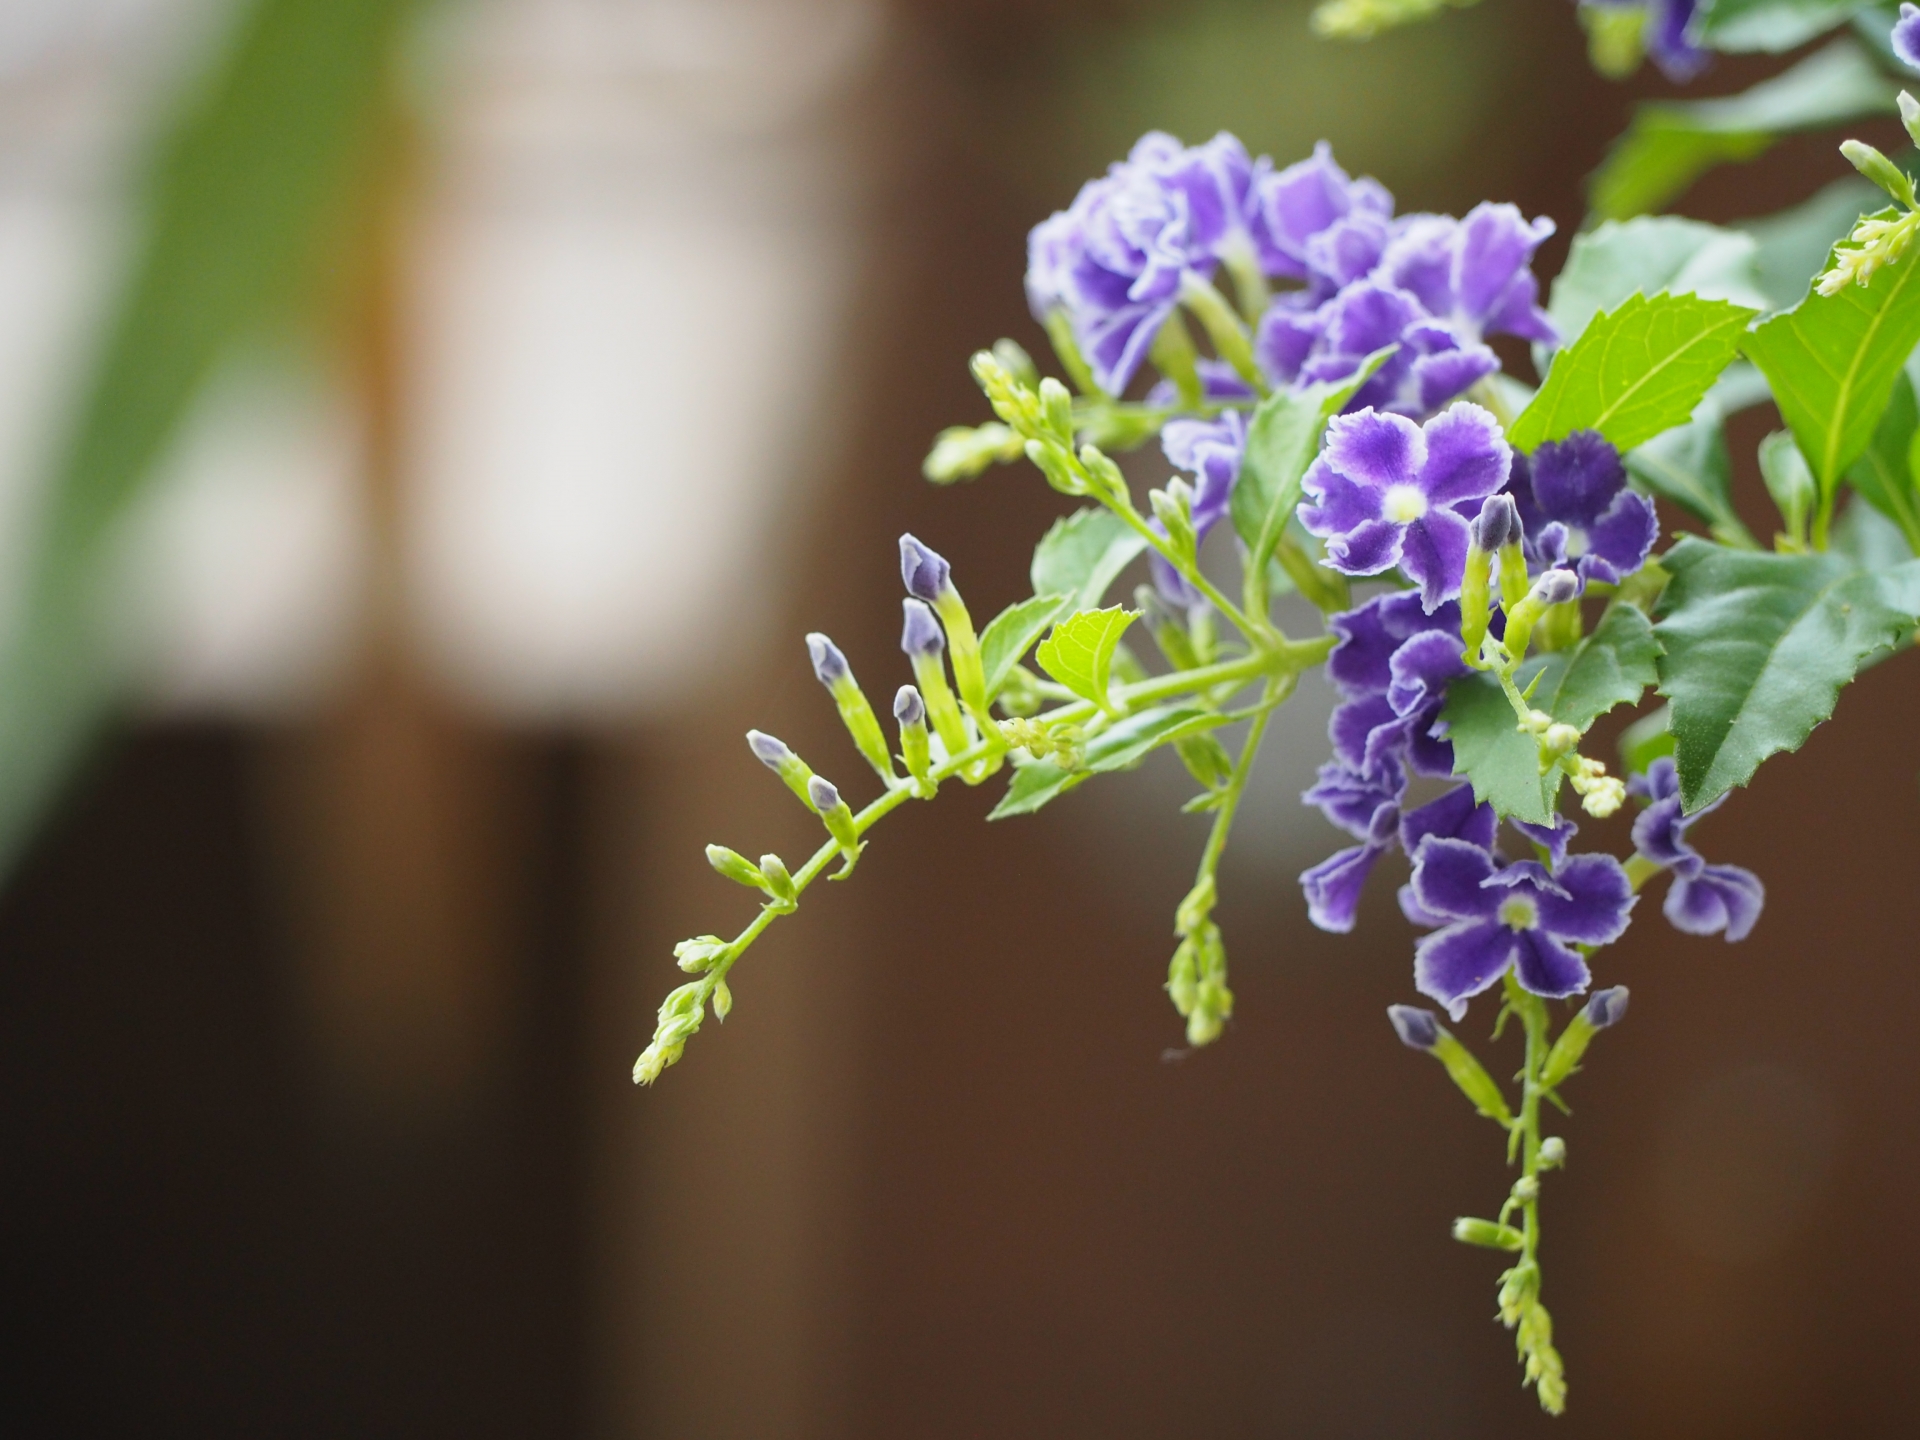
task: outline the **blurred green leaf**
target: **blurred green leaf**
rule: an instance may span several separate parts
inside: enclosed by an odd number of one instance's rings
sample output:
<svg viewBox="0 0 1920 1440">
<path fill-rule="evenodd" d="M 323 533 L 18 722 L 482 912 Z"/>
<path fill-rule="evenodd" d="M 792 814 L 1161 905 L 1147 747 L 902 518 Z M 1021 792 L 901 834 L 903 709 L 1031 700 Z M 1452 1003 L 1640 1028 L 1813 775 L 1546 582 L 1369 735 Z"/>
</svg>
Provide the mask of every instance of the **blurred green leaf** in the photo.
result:
<svg viewBox="0 0 1920 1440">
<path fill-rule="evenodd" d="M 1768 307 L 1758 282 L 1758 243 L 1751 235 L 1677 217 L 1641 216 L 1625 221 L 1608 221 L 1574 238 L 1567 261 L 1553 285 L 1549 313 L 1561 333 L 1561 347 L 1572 345 L 1597 313 L 1612 310 L 1636 293 L 1650 297 L 1663 292 L 1724 300 L 1758 310 Z"/>
<path fill-rule="evenodd" d="M 1857 42 L 1845 38 L 1741 94 L 1692 102 L 1646 102 L 1637 107 L 1628 130 L 1616 143 L 1589 184 L 1593 214 L 1604 219 L 1623 219 L 1657 210 L 1686 189 L 1704 171 L 1723 162 L 1755 159 L 1785 134 L 1828 127 L 1872 115 L 1894 113 L 1896 89 Z"/>
<path fill-rule="evenodd" d="M 142 495 L 210 375 L 237 345 L 296 315 L 340 258 L 360 193 L 376 174 L 377 142 L 392 121 L 392 74 L 402 28 L 425 0 L 255 0 L 240 10 L 225 50 L 164 131 L 148 170 L 132 265 L 50 484 L 29 578 L 25 623 L 0 656 L 0 852 L 10 859 L 68 771 L 111 716 L 124 689 L 100 613 L 117 525 Z"/>
<path fill-rule="evenodd" d="M 1596 430 L 1623 452 L 1687 420 L 1727 365 L 1753 310 L 1723 301 L 1662 294 L 1650 299 L 1635 293 L 1613 311 L 1595 316 L 1576 343 L 1560 352 L 1538 394 L 1509 430 L 1510 442 L 1526 451 L 1580 429 Z"/>
<path fill-rule="evenodd" d="M 1865 6 L 1866 0 L 1714 0 L 1700 26 L 1701 44 L 1724 53 L 1784 53 L 1840 25 Z"/>
<path fill-rule="evenodd" d="M 1855 173 L 1831 182 L 1803 203 L 1768 217 L 1741 222 L 1737 228 L 1754 237 L 1758 245 L 1757 266 L 1760 285 L 1768 300 L 1767 309 L 1787 309 L 1807 294 L 1814 278 L 1823 270 L 1835 243 L 1850 234 L 1857 220 L 1885 205 L 1885 191 Z"/>
<path fill-rule="evenodd" d="M 1910 457 L 1920 420 L 1920 409 L 1910 375 L 1903 373 L 1897 376 L 1886 408 L 1868 445 L 1847 471 L 1847 479 L 1866 502 L 1898 526 L 1916 552 L 1920 554 L 1920 497 L 1910 470 Z"/>
<path fill-rule="evenodd" d="M 997 696 L 1014 666 L 1074 597 L 1062 594 L 1048 594 L 1034 597 L 1009 607 L 993 620 L 980 635 L 980 643 L 987 698 L 989 702 Z"/>
<path fill-rule="evenodd" d="M 1146 547 L 1146 541 L 1114 513 L 1101 507 L 1088 507 L 1055 522 L 1036 547 L 1029 572 L 1036 595 L 1059 594 L 1069 595 L 1076 610 L 1098 607 L 1116 576 Z"/>
</svg>

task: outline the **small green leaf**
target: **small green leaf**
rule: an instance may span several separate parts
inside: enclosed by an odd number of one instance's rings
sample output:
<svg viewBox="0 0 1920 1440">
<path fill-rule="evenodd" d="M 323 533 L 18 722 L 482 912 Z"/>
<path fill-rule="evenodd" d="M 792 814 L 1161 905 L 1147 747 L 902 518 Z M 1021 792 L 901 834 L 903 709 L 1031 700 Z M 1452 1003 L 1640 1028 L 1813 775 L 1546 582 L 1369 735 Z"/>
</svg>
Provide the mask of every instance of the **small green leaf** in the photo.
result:
<svg viewBox="0 0 1920 1440">
<path fill-rule="evenodd" d="M 1508 431 L 1511 443 L 1526 451 L 1580 429 L 1595 429 L 1623 452 L 1685 422 L 1732 358 L 1752 308 L 1684 295 L 1632 296 L 1610 312 L 1595 316 L 1577 342 L 1559 353 L 1540 392 Z"/>
<path fill-rule="evenodd" d="M 1700 25 L 1700 43 L 1722 53 L 1784 53 L 1842 24 L 1869 0 L 1715 0 Z"/>
<path fill-rule="evenodd" d="M 1610 606 L 1595 629 L 1570 651 L 1546 657 L 1545 673 L 1531 696 L 1533 705 L 1584 733 L 1596 719 L 1619 705 L 1635 703 L 1658 678 L 1657 663 L 1661 648 L 1651 623 L 1642 611 L 1630 604 L 1618 603 Z M 1530 673 L 1523 671 L 1522 689 L 1531 679 Z"/>
<path fill-rule="evenodd" d="M 1030 569 L 1035 595 L 1062 594 L 1069 596 L 1077 610 L 1098 607 L 1116 576 L 1146 547 L 1146 541 L 1110 510 L 1095 507 L 1083 509 L 1054 523 L 1036 547 Z"/>
<path fill-rule="evenodd" d="M 1139 613 L 1116 606 L 1101 610 L 1082 610 L 1057 623 L 1036 652 L 1038 663 L 1055 680 L 1080 696 L 1106 709 L 1111 705 L 1108 693 L 1113 655 L 1123 634 Z"/>
<path fill-rule="evenodd" d="M 1865 287 L 1849 284 L 1830 297 L 1811 290 L 1795 307 L 1764 322 L 1744 338 L 1743 349 L 1767 377 L 1780 410 L 1820 484 L 1823 497 L 1831 495 L 1845 469 L 1868 448 L 1903 365 L 1920 338 L 1920 264 L 1910 262 L 1882 267 Z"/>
<path fill-rule="evenodd" d="M 1069 772 L 1051 761 L 1037 761 L 1018 768 L 1004 797 L 988 816 L 990 820 L 1032 813 L 1094 774 L 1129 768 L 1155 749 L 1211 730 L 1229 722 L 1232 716 L 1188 706 L 1163 706 L 1141 711 L 1118 722 L 1087 743 L 1083 768 Z"/>
<path fill-rule="evenodd" d="M 1514 710 L 1496 678 L 1477 672 L 1452 683 L 1442 715 L 1455 754 L 1455 772 L 1471 781 L 1477 802 L 1490 803 L 1500 815 L 1540 825 L 1550 823 L 1561 774 L 1557 767 L 1544 777 L 1540 774 L 1536 739 L 1517 728 Z"/>
<path fill-rule="evenodd" d="M 1857 220 L 1885 205 L 1885 193 L 1861 176 L 1851 174 L 1832 182 L 1802 203 L 1771 216 L 1742 222 L 1737 228 L 1753 236 L 1758 245 L 1757 265 L 1759 280 L 1770 310 L 1787 309 L 1805 295 L 1813 278 L 1823 269 L 1836 238 L 1850 234 Z"/>
<path fill-rule="evenodd" d="M 1765 152 L 1784 134 L 1821 128 L 1895 110 L 1896 86 L 1885 78 L 1860 44 L 1844 38 L 1777 75 L 1738 95 L 1692 102 L 1649 102 L 1637 106 L 1631 124 L 1590 181 L 1590 203 L 1598 218 L 1624 219 L 1659 209 L 1684 190 L 1703 172 L 1724 161 L 1750 160 Z"/>
<path fill-rule="evenodd" d="M 1737 552 L 1689 536 L 1661 558 L 1673 575 L 1655 632 L 1663 645 L 1660 693 L 1669 699 L 1682 797 L 1688 811 L 1697 810 L 1733 787 L 1747 783 L 1760 763 L 1775 753 L 1797 749 L 1816 725 L 1830 716 L 1840 691 L 1868 661 L 1911 630 L 1920 611 L 1920 561 L 1911 561 L 1885 572 L 1860 572 L 1835 555 Z"/>
<path fill-rule="evenodd" d="M 1768 307 L 1758 281 L 1758 242 L 1749 234 L 1672 216 L 1642 216 L 1622 222 L 1606 221 L 1593 230 L 1575 237 L 1567 261 L 1553 286 L 1549 314 L 1561 333 L 1561 347 L 1572 345 L 1596 314 L 1614 309 L 1632 295 L 1652 296 L 1664 292 L 1724 300 L 1756 309 Z"/>
<path fill-rule="evenodd" d="M 1316 455 L 1327 423 L 1392 354 L 1392 346 L 1369 355 L 1355 374 L 1343 380 L 1278 391 L 1260 404 L 1250 423 L 1245 453 L 1231 499 L 1231 517 L 1237 532 L 1250 550 L 1249 565 L 1264 565 L 1277 546 L 1301 498 L 1301 481 Z"/>
<path fill-rule="evenodd" d="M 980 643 L 986 688 L 986 698 L 990 702 L 998 695 L 1013 667 L 1071 601 L 1073 597 L 1063 594 L 1043 594 L 1010 606 L 992 621 L 981 634 Z"/>
</svg>

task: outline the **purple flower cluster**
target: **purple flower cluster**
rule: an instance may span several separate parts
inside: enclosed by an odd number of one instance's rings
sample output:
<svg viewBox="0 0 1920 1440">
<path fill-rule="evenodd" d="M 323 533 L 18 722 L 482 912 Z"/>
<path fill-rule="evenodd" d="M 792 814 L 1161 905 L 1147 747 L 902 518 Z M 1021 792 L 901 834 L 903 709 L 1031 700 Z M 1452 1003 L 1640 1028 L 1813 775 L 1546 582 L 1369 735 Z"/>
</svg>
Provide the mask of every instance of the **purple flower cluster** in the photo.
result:
<svg viewBox="0 0 1920 1440">
<path fill-rule="evenodd" d="M 1125 390 L 1191 280 L 1211 280 L 1222 266 L 1292 285 L 1274 299 L 1256 329 L 1255 352 L 1272 383 L 1284 385 L 1346 378 L 1372 353 L 1389 345 L 1400 347 L 1352 402 L 1415 416 L 1429 415 L 1499 367 L 1483 338 L 1501 332 L 1549 343 L 1558 337 L 1538 302 L 1529 260 L 1554 227 L 1546 218 L 1528 222 L 1510 205 L 1481 204 L 1464 219 L 1425 214 L 1394 217 L 1392 196 L 1373 179 L 1348 177 L 1322 142 L 1311 157 L 1277 171 L 1266 157 L 1255 159 L 1228 133 L 1193 148 L 1157 131 L 1142 138 L 1126 159 L 1083 187 L 1070 208 L 1043 221 L 1029 235 L 1028 299 L 1037 318 L 1064 311 L 1097 383 L 1114 394 Z"/>
<path fill-rule="evenodd" d="M 1454 756 L 1440 719 L 1449 684 L 1467 673 L 1459 604 L 1474 517 L 1490 512 L 1503 536 L 1519 541 L 1530 572 L 1545 589 L 1575 594 L 1588 583 L 1615 584 L 1642 566 L 1657 535 L 1653 506 L 1630 489 L 1614 447 L 1590 431 L 1542 445 L 1529 458 L 1512 452 L 1489 414 L 1461 403 L 1424 423 L 1368 409 L 1331 422 L 1325 447 L 1306 477 L 1302 522 L 1325 542 L 1329 566 L 1356 577 L 1396 571 L 1415 587 L 1380 594 L 1329 621 L 1336 638 L 1326 671 L 1342 697 L 1328 727 L 1334 753 L 1303 798 L 1357 841 L 1300 876 L 1312 920 L 1324 930 L 1351 930 L 1363 887 L 1380 858 L 1397 848 L 1409 855 L 1413 876 L 1399 894 L 1402 911 L 1429 932 L 1415 948 L 1415 986 L 1459 1017 L 1468 1001 L 1511 972 L 1527 991 L 1557 998 L 1584 992 L 1591 980 L 1584 953 L 1621 935 L 1636 899 L 1626 869 L 1610 855 L 1568 853 L 1576 826 L 1557 815 L 1550 826 L 1515 825 L 1531 857 L 1510 861 L 1499 851 L 1496 814 L 1461 783 L 1414 809 L 1405 803 L 1416 781 L 1454 778 Z M 1708 864 L 1686 843 L 1671 761 L 1662 761 L 1633 790 L 1650 803 L 1633 830 L 1640 855 L 1673 873 L 1665 913 L 1683 930 L 1742 938 L 1758 916 L 1763 892 L 1747 871 Z"/>
</svg>

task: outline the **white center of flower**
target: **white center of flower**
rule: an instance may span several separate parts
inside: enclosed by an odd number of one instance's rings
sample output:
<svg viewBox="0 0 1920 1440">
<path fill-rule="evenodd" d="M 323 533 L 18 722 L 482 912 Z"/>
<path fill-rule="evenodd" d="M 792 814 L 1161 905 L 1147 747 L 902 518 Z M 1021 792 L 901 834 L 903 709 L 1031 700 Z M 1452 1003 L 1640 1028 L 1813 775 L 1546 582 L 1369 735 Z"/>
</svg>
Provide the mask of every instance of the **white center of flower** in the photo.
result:
<svg viewBox="0 0 1920 1440">
<path fill-rule="evenodd" d="M 1587 531 L 1579 527 L 1569 527 L 1566 546 L 1567 559 L 1577 559 L 1585 555 L 1590 548 L 1591 542 Z"/>
<path fill-rule="evenodd" d="M 1386 519 L 1395 523 L 1404 524 L 1418 520 L 1428 512 L 1428 502 L 1426 497 L 1416 486 L 1409 484 L 1395 484 L 1386 490 L 1383 501 L 1383 513 Z"/>
<path fill-rule="evenodd" d="M 1511 895 L 1501 903 L 1497 915 L 1501 923 L 1516 931 L 1535 929 L 1538 917 L 1536 904 L 1531 898 L 1520 895 Z"/>
</svg>

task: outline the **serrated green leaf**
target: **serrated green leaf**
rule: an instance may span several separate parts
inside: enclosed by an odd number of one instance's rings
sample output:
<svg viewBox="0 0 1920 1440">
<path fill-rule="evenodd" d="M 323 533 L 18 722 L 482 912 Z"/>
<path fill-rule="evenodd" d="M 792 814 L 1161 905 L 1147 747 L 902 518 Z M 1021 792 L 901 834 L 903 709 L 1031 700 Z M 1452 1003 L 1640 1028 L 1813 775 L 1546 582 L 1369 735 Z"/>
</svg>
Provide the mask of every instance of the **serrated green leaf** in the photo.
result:
<svg viewBox="0 0 1920 1440">
<path fill-rule="evenodd" d="M 980 635 L 980 644 L 988 702 L 998 695 L 1013 667 L 1073 599 L 1066 594 L 1043 594 L 1010 606 L 994 619 Z"/>
<path fill-rule="evenodd" d="M 1725 53 L 1784 53 L 1846 22 L 1868 0 L 1714 0 L 1700 25 L 1700 40 L 1706 47 Z"/>
<path fill-rule="evenodd" d="M 1099 606 L 1109 586 L 1127 564 L 1146 548 L 1146 541 L 1115 514 L 1103 508 L 1090 507 L 1056 521 L 1035 548 L 1030 573 L 1035 595 L 1068 594 L 1075 609 L 1087 609 Z"/>
<path fill-rule="evenodd" d="M 1753 310 L 1727 302 L 1682 295 L 1634 296 L 1610 312 L 1595 316 L 1577 342 L 1559 353 L 1538 395 L 1510 428 L 1508 439 L 1524 451 L 1582 428 L 1596 430 L 1623 452 L 1689 420 L 1693 411 L 1730 361 Z"/>
<path fill-rule="evenodd" d="M 1589 188 L 1591 208 L 1600 219 L 1623 219 L 1660 209 L 1708 169 L 1724 161 L 1751 160 L 1771 147 L 1780 136 L 1894 111 L 1897 87 L 1887 80 L 1860 45 L 1845 38 L 1741 94 L 1693 102 L 1648 102 L 1636 107 L 1632 123 L 1593 176 Z"/>
<path fill-rule="evenodd" d="M 1656 679 L 1659 644 L 1645 615 L 1634 606 L 1618 603 L 1610 607 L 1595 630 L 1572 649 L 1529 659 L 1515 678 L 1534 707 L 1584 732 L 1597 718 L 1621 704 L 1635 703 Z M 1561 771 L 1540 776 L 1537 740 L 1517 728 L 1513 707 L 1495 678 L 1476 673 L 1453 683 L 1443 715 L 1454 750 L 1456 772 L 1473 782 L 1476 799 L 1492 804 L 1498 813 L 1540 825 L 1552 814 Z"/>
<path fill-rule="evenodd" d="M 1017 769 L 1006 795 L 989 815 L 990 820 L 1033 812 L 1094 774 L 1123 769 L 1136 764 L 1154 749 L 1227 724 L 1231 716 L 1190 706 L 1170 705 L 1148 709 L 1124 718 L 1086 744 L 1083 768 L 1069 772 L 1051 761 L 1037 761 Z"/>
<path fill-rule="evenodd" d="M 1867 449 L 1906 359 L 1920 340 L 1920 262 L 1883 266 L 1865 287 L 1849 284 L 1831 297 L 1811 291 L 1792 309 L 1767 320 L 1746 336 L 1741 347 L 1767 377 L 1781 412 L 1821 486 L 1822 496 L 1830 496 L 1844 471 Z"/>
<path fill-rule="evenodd" d="M 1114 653 L 1123 634 L 1139 613 L 1116 606 L 1101 610 L 1082 610 L 1058 622 L 1036 652 L 1037 661 L 1052 678 L 1078 695 L 1106 709 L 1110 703 L 1108 692 Z"/>
<path fill-rule="evenodd" d="M 1768 309 L 1787 309 L 1805 295 L 1813 278 L 1822 270 L 1835 240 L 1850 233 L 1856 221 L 1886 204 L 1885 192 L 1855 173 L 1834 181 L 1800 204 L 1771 216 L 1741 222 L 1737 228 L 1753 236 L 1758 245 L 1757 266 L 1760 285 L 1768 300 Z"/>
<path fill-rule="evenodd" d="M 1496 678 L 1476 672 L 1452 683 L 1442 715 L 1455 754 L 1455 772 L 1471 782 L 1477 802 L 1490 803 L 1501 816 L 1544 825 L 1551 820 L 1561 775 L 1557 768 L 1545 776 L 1540 775 L 1536 739 L 1518 729 L 1513 709 Z"/>
<path fill-rule="evenodd" d="M 1230 513 L 1235 529 L 1249 549 L 1248 565 L 1261 566 L 1271 557 L 1298 505 L 1303 477 L 1316 455 L 1327 423 L 1387 359 L 1395 347 L 1387 347 L 1368 356 L 1355 374 L 1343 380 L 1278 391 L 1260 404 L 1251 420 L 1242 465 L 1231 496 Z"/>
<path fill-rule="evenodd" d="M 1757 241 L 1749 234 L 1672 216 L 1643 216 L 1625 221 L 1608 221 L 1574 238 L 1567 262 L 1553 285 L 1548 311 L 1560 332 L 1562 348 L 1576 340 L 1596 314 L 1612 310 L 1634 294 L 1688 293 L 1759 309 L 1768 305 L 1759 283 Z"/>
<path fill-rule="evenodd" d="M 1798 749 L 1816 725 L 1830 716 L 1840 691 L 1871 657 L 1897 643 L 1920 615 L 1920 560 L 1880 572 L 1860 572 L 1836 555 L 1735 552 L 1689 536 L 1661 558 L 1673 576 L 1654 632 L 1663 644 L 1660 693 L 1669 699 L 1683 804 L 1690 813 L 1751 778 L 1761 761 L 1776 753 Z"/>
</svg>

